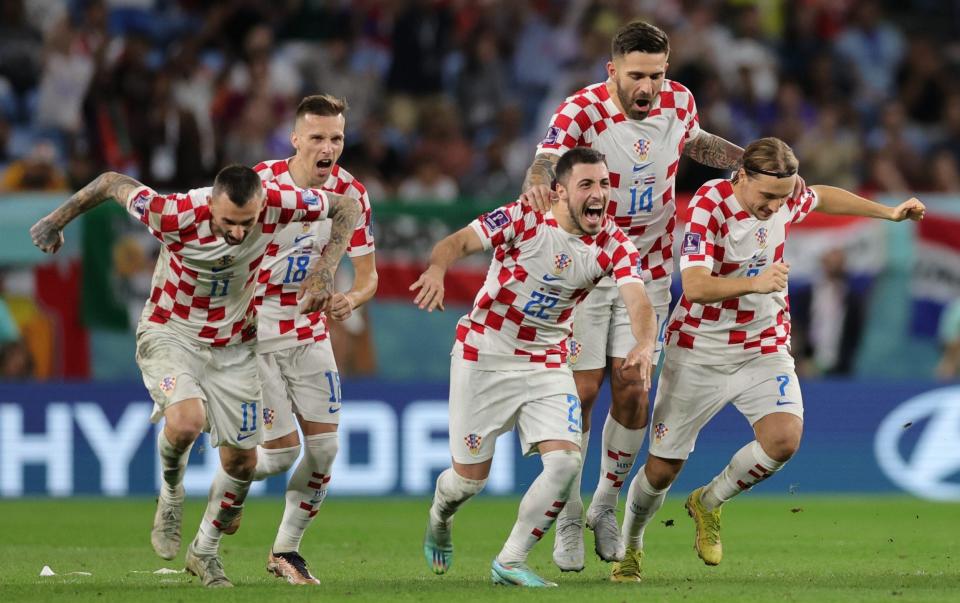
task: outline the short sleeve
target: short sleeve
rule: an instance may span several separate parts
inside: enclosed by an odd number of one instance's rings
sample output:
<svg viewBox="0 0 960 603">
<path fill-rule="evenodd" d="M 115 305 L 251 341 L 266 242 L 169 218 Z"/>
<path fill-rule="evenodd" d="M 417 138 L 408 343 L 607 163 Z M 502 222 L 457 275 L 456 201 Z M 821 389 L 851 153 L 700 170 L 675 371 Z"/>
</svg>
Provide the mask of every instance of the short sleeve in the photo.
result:
<svg viewBox="0 0 960 603">
<path fill-rule="evenodd" d="M 210 189 L 199 189 L 186 194 L 161 195 L 149 187 L 141 186 L 131 192 L 125 204 L 128 213 L 147 226 L 151 233 L 165 245 L 176 251 L 185 243 L 198 238 L 197 224 L 209 216 L 209 208 L 205 201 L 205 192 Z M 194 197 L 204 199 L 204 203 L 197 203 Z"/>
<path fill-rule="evenodd" d="M 791 214 L 791 222 L 796 223 L 801 222 L 812 211 L 816 208 L 819 200 L 818 195 L 811 188 L 807 187 L 801 192 L 799 196 L 788 199 L 787 204 Z"/>
<path fill-rule="evenodd" d="M 608 221 L 613 227 L 604 246 L 604 252 L 610 259 L 608 274 L 613 277 L 618 287 L 631 283 L 638 283 L 643 284 L 640 265 L 640 254 L 635 246 L 612 221 Z"/>
<path fill-rule="evenodd" d="M 544 153 L 560 155 L 581 143 L 585 131 L 589 129 L 593 121 L 588 114 L 586 108 L 588 102 L 583 96 L 575 95 L 562 102 L 553 115 L 546 132 L 545 136 L 537 146 L 537 153 Z"/>
<path fill-rule="evenodd" d="M 329 212 L 329 200 L 325 192 L 315 189 L 300 189 L 290 186 L 270 182 L 264 184 L 266 197 L 264 209 L 260 216 L 265 232 L 270 232 L 278 225 L 284 225 L 293 222 L 311 222 L 325 219 Z"/>
<path fill-rule="evenodd" d="M 680 246 L 680 271 L 690 267 L 704 267 L 712 271 L 714 266 L 714 248 L 720 232 L 721 223 L 715 214 L 717 202 L 708 196 L 713 189 L 709 187 L 701 187 L 691 200 L 689 220 L 685 226 Z"/>
<path fill-rule="evenodd" d="M 529 207 L 522 204 L 518 201 L 489 211 L 472 221 L 469 225 L 478 235 L 485 250 L 510 243 L 517 238 L 527 238 L 535 233 L 537 224 L 542 221 L 542 217 Z"/>
<path fill-rule="evenodd" d="M 358 198 L 361 208 L 361 212 L 346 252 L 349 257 L 357 257 L 367 255 L 374 252 L 375 248 L 371 225 L 372 219 L 372 210 L 367 191 L 356 180 L 352 185 L 352 189 L 359 192 Z"/>
</svg>

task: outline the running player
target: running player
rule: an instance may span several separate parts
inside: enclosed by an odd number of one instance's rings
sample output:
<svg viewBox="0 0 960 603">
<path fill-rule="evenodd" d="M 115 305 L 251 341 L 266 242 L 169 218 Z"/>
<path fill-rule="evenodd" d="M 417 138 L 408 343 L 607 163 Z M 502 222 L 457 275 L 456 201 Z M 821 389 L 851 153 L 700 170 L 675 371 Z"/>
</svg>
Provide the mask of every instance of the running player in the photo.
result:
<svg viewBox="0 0 960 603">
<path fill-rule="evenodd" d="M 154 273 L 152 293 L 144 308 L 137 333 L 137 362 L 155 405 L 152 420 L 166 419 L 158 438 L 164 482 L 158 502 L 157 517 L 163 525 L 176 524 L 176 531 L 167 535 L 162 552 L 172 558 L 179 548 L 183 495 L 182 476 L 191 445 L 205 424 L 209 427 L 212 445 L 219 448 L 221 464 L 211 487 L 205 515 L 186 555 L 186 570 L 200 577 L 206 587 L 233 586 L 225 574 L 218 552 L 221 535 L 235 531 L 256 462 L 255 448 L 261 437 L 259 425 L 261 391 L 253 343 L 256 336 L 255 285 L 262 258 L 278 227 L 291 222 L 309 222 L 330 218 L 332 225 L 331 242 L 296 292 L 305 313 L 326 309 L 331 299 L 334 272 L 360 211 L 355 199 L 261 182 L 253 169 L 232 165 L 220 171 L 212 187 L 163 196 L 125 175 L 109 172 L 100 176 L 31 228 L 31 239 L 45 252 L 55 252 L 63 243 L 63 230 L 70 221 L 108 199 L 116 199 L 163 243 Z"/>
<path fill-rule="evenodd" d="M 453 560 L 452 519 L 459 506 L 481 491 L 489 474 L 497 436 L 517 426 L 525 455 L 540 453 L 544 469 L 521 500 L 517 522 L 491 568 L 494 583 L 535 587 L 556 586 L 535 574 L 526 564 L 528 553 L 555 521 L 580 470 L 581 413 L 576 388 L 566 359 L 573 353 L 566 344 L 574 309 L 603 276 L 613 277 L 622 294 L 635 342 L 618 369 L 647 389 L 650 383 L 656 321 L 639 273 L 637 250 L 606 213 L 610 189 L 609 174 L 602 155 L 594 149 L 576 148 L 566 152 L 557 164 L 558 204 L 544 215 L 517 201 L 487 213 L 435 245 L 429 267 L 410 288 L 418 291 L 414 301 L 424 310 L 443 309 L 443 280 L 446 269 L 462 256 L 493 248 L 494 256 L 485 282 L 470 313 L 460 319 L 452 355 L 449 430 L 453 466 L 439 475 L 424 542 L 426 560 L 436 574 L 446 573 Z"/>
<path fill-rule="evenodd" d="M 300 541 L 324 500 L 338 448 L 337 432 L 341 402 L 340 379 L 326 327 L 326 319 L 347 320 L 353 311 L 373 297 L 377 287 L 373 240 L 370 229 L 371 210 L 365 187 L 336 163 L 343 151 L 346 102 L 328 95 L 306 96 L 298 106 L 291 141 L 297 153 L 289 159 L 262 162 L 253 168 L 263 180 L 305 188 L 315 188 L 357 199 L 362 209 L 347 250 L 355 272 L 353 286 L 347 293 L 335 293 L 328 313 L 300 314 L 295 295 L 311 261 L 328 244 L 331 229 L 327 223 L 291 224 L 279 230 L 264 259 L 257 291 L 258 313 L 258 360 L 263 390 L 265 441 L 258 450 L 255 481 L 288 471 L 301 453 L 301 443 L 297 430 L 298 423 L 304 435 L 304 455 L 288 482 L 284 512 L 267 564 L 267 569 L 292 584 L 319 584 L 299 552 Z"/>
<path fill-rule="evenodd" d="M 641 20 L 622 26 L 613 39 L 607 80 L 582 89 L 565 100 L 555 112 L 524 183 L 524 200 L 544 212 L 557 197 L 550 187 L 559 155 L 572 146 L 589 146 L 603 153 L 610 167 L 611 197 L 608 212 L 640 251 L 642 274 L 655 309 L 660 329 L 653 365 L 657 365 L 670 299 L 670 274 L 673 268 L 672 247 L 676 208 L 673 187 L 681 154 L 715 168 L 736 169 L 743 149 L 701 129 L 693 96 L 683 84 L 665 79 L 670 47 L 665 32 Z M 585 459 L 590 427 L 590 413 L 604 379 L 605 366 L 611 370 L 612 405 L 603 427 L 600 473 L 596 490 L 586 516 L 587 526 L 594 530 L 596 553 L 607 562 L 623 558 L 624 549 L 616 519 L 618 495 L 642 445 L 648 416 L 647 391 L 619 370 L 628 351 L 634 344 L 625 307 L 611 279 L 604 279 L 577 310 L 570 347 L 581 351 L 571 364 L 583 408 L 584 426 L 582 453 Z M 558 520 L 553 560 L 564 571 L 581 571 L 584 566 L 583 537 L 583 513 L 579 475 L 569 502 Z"/>
<path fill-rule="evenodd" d="M 624 561 L 613 566 L 613 581 L 640 581 L 644 530 L 688 457 L 703 426 L 730 401 L 751 423 L 756 439 L 736 452 L 727 467 L 708 484 L 691 492 L 685 505 L 696 524 L 695 550 L 708 566 L 721 562 L 720 505 L 780 470 L 798 449 L 802 432 L 803 402 L 790 351 L 790 319 L 787 289 L 789 266 L 783 261 L 784 247 L 791 225 L 804 219 L 811 211 L 900 221 L 923 219 L 926 207 L 914 197 L 891 209 L 830 185 L 805 187 L 799 195 L 792 194 L 797 180 L 798 163 L 791 149 L 778 138 L 764 138 L 750 144 L 744 152 L 743 166 L 731 180 L 718 179 L 707 182 L 695 193 L 681 246 L 680 262 L 683 296 L 668 323 L 665 358 L 654 406 L 649 456 L 629 488 L 623 533 L 628 545 Z"/>
</svg>

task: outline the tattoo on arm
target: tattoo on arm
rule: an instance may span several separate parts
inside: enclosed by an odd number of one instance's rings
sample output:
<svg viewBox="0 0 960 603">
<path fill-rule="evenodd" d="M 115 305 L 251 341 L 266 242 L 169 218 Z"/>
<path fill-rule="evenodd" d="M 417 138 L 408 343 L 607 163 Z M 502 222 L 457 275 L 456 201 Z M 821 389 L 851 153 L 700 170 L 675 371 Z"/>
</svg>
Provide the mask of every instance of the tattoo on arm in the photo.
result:
<svg viewBox="0 0 960 603">
<path fill-rule="evenodd" d="M 317 274 L 323 286 L 329 286 L 331 291 L 333 274 L 349 242 L 360 216 L 361 210 L 359 203 L 353 198 L 341 195 L 328 194 L 330 205 L 328 217 L 331 221 L 331 231 L 329 241 L 315 263 L 313 273 Z"/>
<path fill-rule="evenodd" d="M 532 164 L 528 170 L 522 186 L 522 192 L 529 190 L 532 186 L 539 185 L 551 186 L 555 178 L 555 167 L 559 160 L 559 156 L 551 154 L 540 153 L 536 156 Z"/>
<path fill-rule="evenodd" d="M 143 185 L 137 180 L 116 172 L 105 172 L 74 194 L 65 202 L 48 216 L 57 227 L 61 228 L 80 215 L 99 205 L 108 199 L 114 198 L 122 207 L 126 202 L 130 192 Z"/>
<path fill-rule="evenodd" d="M 700 163 L 711 167 L 730 170 L 737 170 L 741 165 L 743 152 L 742 148 L 720 137 L 702 130 L 701 133 L 684 147 L 683 154 Z"/>
</svg>

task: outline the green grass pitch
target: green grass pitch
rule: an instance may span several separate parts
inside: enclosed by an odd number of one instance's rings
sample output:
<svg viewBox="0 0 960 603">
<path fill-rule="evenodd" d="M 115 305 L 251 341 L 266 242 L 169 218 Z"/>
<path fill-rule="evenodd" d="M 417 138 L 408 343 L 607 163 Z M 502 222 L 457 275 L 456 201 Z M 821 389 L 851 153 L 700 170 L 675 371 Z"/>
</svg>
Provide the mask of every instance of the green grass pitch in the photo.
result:
<svg viewBox="0 0 960 603">
<path fill-rule="evenodd" d="M 240 532 L 223 540 L 222 551 L 227 572 L 238 588 L 219 591 L 204 590 L 197 579 L 185 574 L 154 575 L 151 571 L 164 567 L 182 569 L 183 554 L 168 563 L 156 557 L 148 545 L 154 504 L 152 500 L 6 500 L 0 503 L 0 597 L 4 601 L 212 601 L 251 602 L 309 600 L 344 601 L 465 601 L 510 600 L 577 601 L 817 601 L 960 601 L 960 507 L 899 497 L 746 496 L 724 507 L 725 558 L 719 567 L 705 567 L 692 550 L 693 527 L 683 508 L 683 498 L 670 498 L 647 532 L 644 582 L 638 586 L 609 583 L 609 567 L 592 554 L 592 533 L 587 534 L 588 563 L 584 572 L 561 574 L 550 560 L 552 532 L 535 548 L 530 565 L 561 585 L 558 589 L 531 591 L 491 585 L 488 568 L 514 521 L 517 499 L 482 496 L 466 505 L 458 515 L 454 528 L 456 552 L 453 570 L 446 576 L 431 575 L 423 559 L 421 541 L 428 503 L 425 499 L 328 499 L 306 538 L 302 551 L 323 584 L 319 587 L 293 587 L 265 573 L 264 561 L 283 507 L 280 498 L 248 500 Z M 185 511 L 185 541 L 195 532 L 203 501 L 190 500 Z M 58 573 L 53 577 L 38 577 L 44 564 Z M 86 577 L 68 572 L 91 572 Z"/>
</svg>

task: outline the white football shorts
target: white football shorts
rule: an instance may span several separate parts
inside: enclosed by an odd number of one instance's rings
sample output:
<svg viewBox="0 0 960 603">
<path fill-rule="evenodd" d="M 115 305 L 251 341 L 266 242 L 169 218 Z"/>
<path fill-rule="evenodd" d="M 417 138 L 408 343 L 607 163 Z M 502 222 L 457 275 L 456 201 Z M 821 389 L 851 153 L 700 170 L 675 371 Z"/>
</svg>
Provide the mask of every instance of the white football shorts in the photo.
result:
<svg viewBox="0 0 960 603">
<path fill-rule="evenodd" d="M 263 388 L 263 411 L 264 440 L 268 441 L 288 435 L 297 429 L 295 413 L 307 421 L 339 424 L 341 401 L 340 378 L 329 339 L 275 351 L 258 354 L 258 365 Z"/>
</svg>

